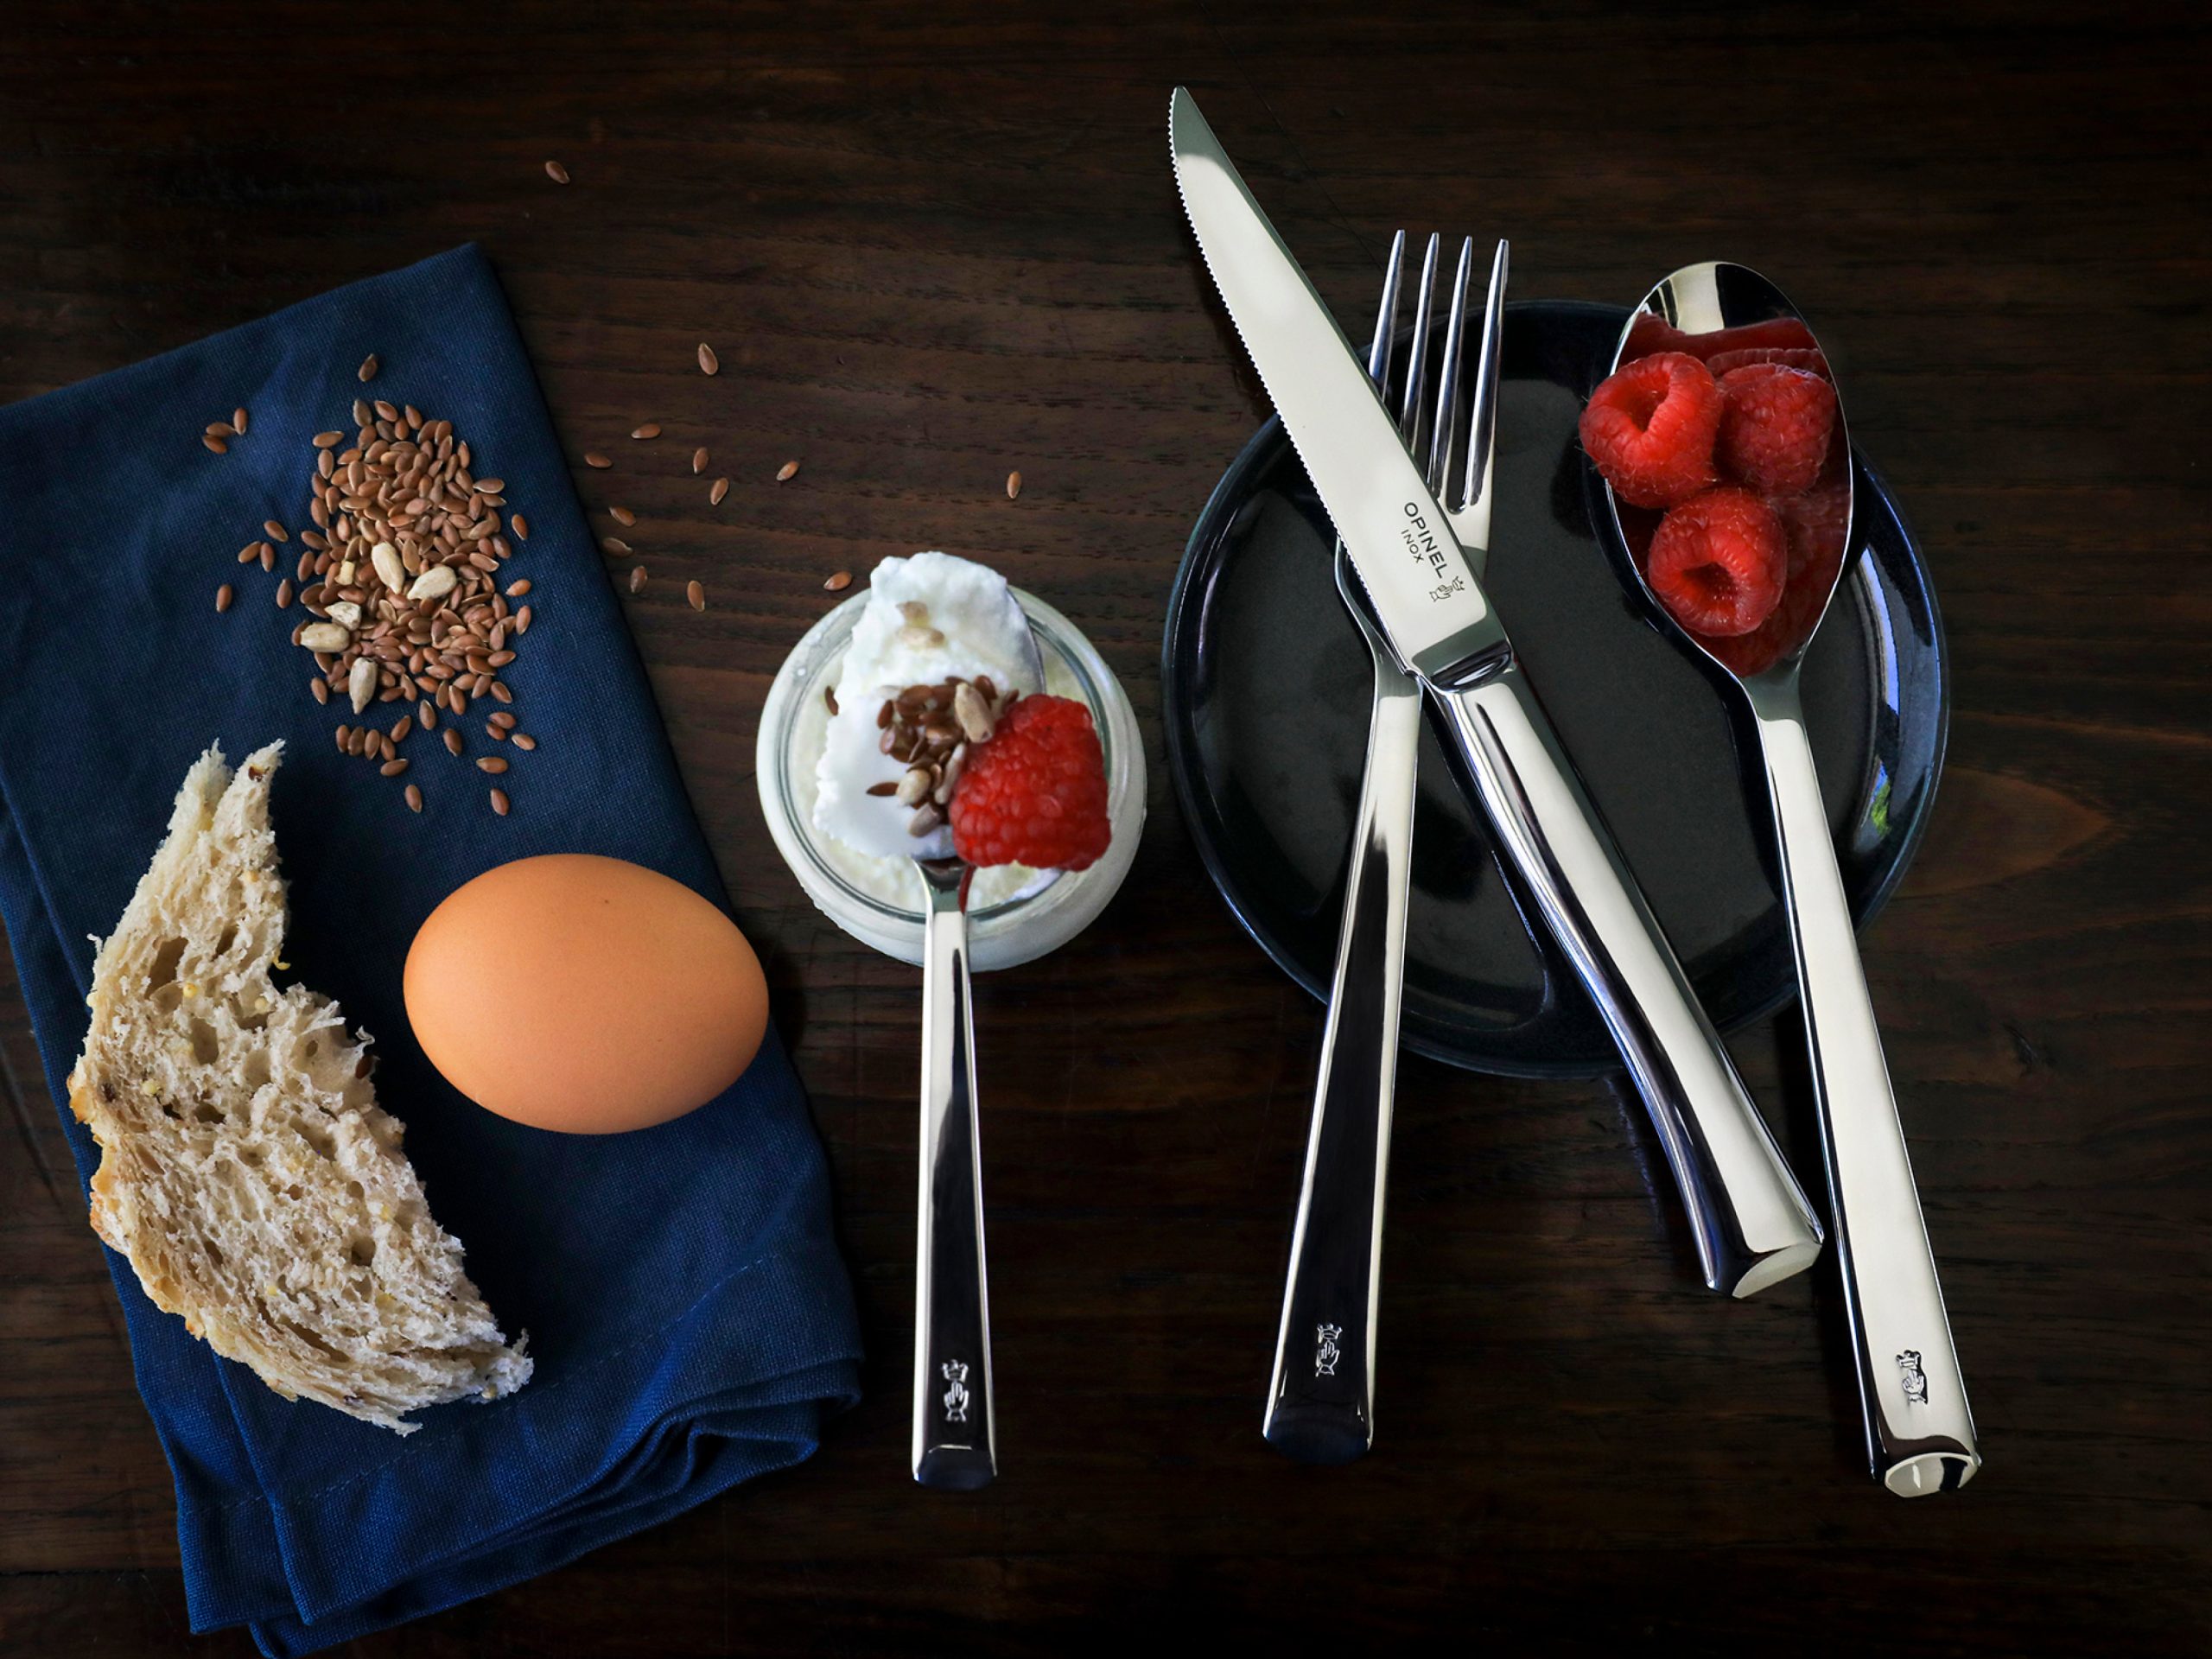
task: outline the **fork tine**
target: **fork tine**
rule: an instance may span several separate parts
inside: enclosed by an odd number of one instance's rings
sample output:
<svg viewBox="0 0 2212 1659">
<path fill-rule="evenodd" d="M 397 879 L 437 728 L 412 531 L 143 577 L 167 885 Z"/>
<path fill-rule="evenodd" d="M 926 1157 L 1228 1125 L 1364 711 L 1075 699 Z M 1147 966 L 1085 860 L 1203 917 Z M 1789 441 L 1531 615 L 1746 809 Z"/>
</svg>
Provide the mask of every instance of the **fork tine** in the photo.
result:
<svg viewBox="0 0 2212 1659">
<path fill-rule="evenodd" d="M 1427 464 L 1427 481 L 1432 493 L 1442 493 L 1452 449 L 1460 430 L 1459 405 L 1465 345 L 1466 308 L 1473 258 L 1473 239 L 1463 238 L 1446 321 L 1446 335 L 1440 375 L 1435 417 Z M 1448 509 L 1456 504 L 1446 500 L 1444 504 Z"/>
<path fill-rule="evenodd" d="M 1387 391 L 1388 369 L 1402 281 L 1406 235 L 1402 228 L 1395 233 L 1389 253 L 1368 361 L 1370 377 Z"/>
<path fill-rule="evenodd" d="M 1440 242 L 1439 235 L 1433 232 L 1427 238 L 1423 262 L 1399 424 L 1402 435 L 1409 448 L 1418 448 L 1427 381 L 1427 341 L 1433 312 L 1434 276 Z"/>
<path fill-rule="evenodd" d="M 1501 238 L 1495 255 L 1477 365 L 1462 495 L 1468 511 L 1479 513 L 1480 541 L 1487 546 L 1497 417 L 1497 386 L 1502 342 L 1502 308 L 1510 260 L 1510 243 Z"/>
</svg>

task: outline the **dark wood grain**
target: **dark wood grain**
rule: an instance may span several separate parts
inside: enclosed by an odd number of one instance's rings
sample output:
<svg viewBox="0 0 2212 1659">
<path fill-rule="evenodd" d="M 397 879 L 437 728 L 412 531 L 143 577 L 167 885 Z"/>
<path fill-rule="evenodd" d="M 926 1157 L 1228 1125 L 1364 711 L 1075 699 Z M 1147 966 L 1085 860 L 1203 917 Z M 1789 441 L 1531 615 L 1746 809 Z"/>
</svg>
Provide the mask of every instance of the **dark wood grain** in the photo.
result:
<svg viewBox="0 0 2212 1659">
<path fill-rule="evenodd" d="M 497 261 L 592 509 L 619 483 L 656 582 L 627 606 L 691 790 L 812 1093 L 868 1328 L 868 1396 L 815 1459 L 531 1584 L 353 1648 L 363 1655 L 1098 1650 L 1194 1630 L 1332 1650 L 1471 1637 L 1538 1651 L 2203 1652 L 2212 1629 L 2212 1116 L 2205 1086 L 2212 995 L 2212 582 L 2206 579 L 2212 266 L 2201 22 L 2181 7 L 1648 9 L 1263 5 L 322 7 L 11 7 L 0 47 L 0 398 L 61 385 L 472 238 Z M 1866 950 L 1989 1466 L 1959 1497 L 1905 1505 L 1865 1482 L 1829 1280 L 1728 1306 L 1700 1290 L 1638 1119 L 1610 1089 L 1490 1082 L 1408 1058 L 1401 1076 L 1374 1457 L 1332 1472 L 1281 1463 L 1257 1431 L 1320 1014 L 1242 935 L 1203 878 L 1158 770 L 1136 871 L 1101 922 L 1053 958 L 978 983 L 1004 1478 L 972 1498 L 920 1493 L 905 1478 L 917 980 L 818 917 L 772 854 L 750 778 L 759 702 L 832 572 L 927 545 L 985 557 L 1081 623 L 1154 723 L 1162 607 L 1189 523 L 1264 409 L 1187 242 L 1166 163 L 1166 92 L 1187 79 L 1339 314 L 1362 315 L 1392 227 L 1511 234 L 1516 293 L 1624 300 L 1684 259 L 1726 255 L 1780 276 L 1840 361 L 1859 442 L 1884 467 L 1929 546 L 1956 668 L 1952 750 L 1929 842 Z M 0 998 L 9 1146 L 0 1159 L 0 1650 L 244 1654 L 243 1637 L 188 1637 L 167 1471 L 133 1388 L 119 1319 L 10 978 Z M 1794 1013 L 1737 1046 L 1816 1185 Z M 714 510 L 687 459 L 703 442 L 734 486 Z"/>
</svg>

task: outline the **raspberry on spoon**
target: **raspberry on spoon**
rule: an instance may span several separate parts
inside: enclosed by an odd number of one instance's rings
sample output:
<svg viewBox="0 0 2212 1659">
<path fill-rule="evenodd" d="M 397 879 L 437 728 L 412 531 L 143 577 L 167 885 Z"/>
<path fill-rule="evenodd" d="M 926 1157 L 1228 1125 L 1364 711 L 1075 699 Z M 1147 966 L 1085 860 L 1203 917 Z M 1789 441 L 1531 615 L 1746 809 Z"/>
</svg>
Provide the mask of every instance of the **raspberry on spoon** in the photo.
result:
<svg viewBox="0 0 2212 1659">
<path fill-rule="evenodd" d="M 1111 831 L 1103 749 L 1089 709 L 1078 701 L 1037 695 L 1014 702 L 1001 717 L 991 737 L 971 749 L 951 798 L 950 812 L 957 855 L 976 868 L 1014 863 L 1073 872 L 1086 868 L 1107 850 Z"/>
<path fill-rule="evenodd" d="M 1748 634 L 1758 629 L 1781 601 L 1786 580 L 1787 543 L 1784 524 L 1776 512 L 1757 496 L 1738 488 L 1715 488 L 1668 512 L 1651 540 L 1645 574 L 1650 588 L 1674 617 L 1694 634 L 1724 638 Z"/>
<path fill-rule="evenodd" d="M 1585 451 L 1622 499 L 1636 506 L 1661 509 L 1685 500 L 1716 482 L 1713 451 L 1724 407 L 1719 389 L 1703 363 L 1684 353 L 1663 352 L 1623 365 L 1593 391 L 1580 418 L 1580 434 Z"/>
<path fill-rule="evenodd" d="M 1715 453 L 1721 469 L 1732 480 L 1779 497 L 1797 494 L 1813 487 L 1826 459 L 1835 420 L 1836 397 L 1832 384 L 1815 373 L 1777 363 L 1757 363 L 1730 370 L 1718 382 L 1724 401 Z"/>
</svg>

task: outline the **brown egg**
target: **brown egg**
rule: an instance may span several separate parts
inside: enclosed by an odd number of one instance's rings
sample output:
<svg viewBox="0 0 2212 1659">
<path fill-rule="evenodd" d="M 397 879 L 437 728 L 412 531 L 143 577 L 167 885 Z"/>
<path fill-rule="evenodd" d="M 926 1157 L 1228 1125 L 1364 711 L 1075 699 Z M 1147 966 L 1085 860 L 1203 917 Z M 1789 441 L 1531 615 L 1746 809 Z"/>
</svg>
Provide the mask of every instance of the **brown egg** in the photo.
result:
<svg viewBox="0 0 2212 1659">
<path fill-rule="evenodd" d="M 554 855 L 522 859 L 489 870 L 448 895 L 416 932 L 404 969 L 404 999 L 415 1036 L 433 1064 L 457 1090 L 492 1112 L 534 1127 L 576 1134 L 611 1134 L 662 1123 L 707 1103 L 734 1081 L 754 1058 L 766 1030 L 766 981 L 753 948 L 719 908 L 678 882 L 632 863 L 589 855 Z"/>
</svg>

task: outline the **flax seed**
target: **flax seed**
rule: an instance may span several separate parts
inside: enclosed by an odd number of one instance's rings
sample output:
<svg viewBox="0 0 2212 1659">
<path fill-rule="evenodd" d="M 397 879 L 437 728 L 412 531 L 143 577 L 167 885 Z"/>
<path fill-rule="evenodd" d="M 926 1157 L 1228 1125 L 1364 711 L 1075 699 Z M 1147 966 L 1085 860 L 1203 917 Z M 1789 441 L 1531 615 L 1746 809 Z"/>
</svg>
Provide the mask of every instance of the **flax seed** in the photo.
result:
<svg viewBox="0 0 2212 1659">
<path fill-rule="evenodd" d="M 465 746 L 459 730 L 452 727 L 447 727 L 442 737 L 446 747 L 450 753 L 457 757 L 463 753 Z"/>
<path fill-rule="evenodd" d="M 1006 484 L 1006 492 L 1009 499 L 1018 499 L 1021 486 L 1021 475 L 1019 470 L 1009 472 Z"/>
<path fill-rule="evenodd" d="M 706 607 L 706 595 L 703 584 L 696 579 L 688 583 L 686 591 L 689 602 L 695 611 L 702 613 Z"/>
<path fill-rule="evenodd" d="M 418 814 L 423 810 L 423 799 L 422 792 L 418 785 L 410 783 L 405 789 L 405 800 L 410 810 Z"/>
<path fill-rule="evenodd" d="M 232 420 L 232 424 L 238 436 L 245 436 L 248 430 L 248 410 L 242 405 L 234 410 Z"/>
<path fill-rule="evenodd" d="M 507 816 L 511 809 L 511 800 L 503 789 L 494 787 L 489 791 L 490 804 L 494 812 L 502 817 Z"/>
<path fill-rule="evenodd" d="M 484 755 L 477 758 L 475 764 L 480 770 L 489 774 L 497 775 L 505 773 L 509 768 L 509 764 L 504 758 L 495 755 Z"/>
<path fill-rule="evenodd" d="M 387 778 L 399 776 L 409 768 L 410 761 L 404 758 L 387 759 L 379 768 L 380 775 Z"/>
<path fill-rule="evenodd" d="M 544 170 L 548 177 L 557 185 L 568 185 L 570 181 L 570 176 L 564 166 L 557 161 L 549 159 L 544 164 Z"/>
<path fill-rule="evenodd" d="M 271 541 L 280 543 L 289 542 L 289 533 L 279 521 L 271 519 L 264 522 L 264 531 Z"/>
<path fill-rule="evenodd" d="M 596 469 L 609 469 L 613 465 L 611 459 L 602 454 L 594 452 L 587 452 L 583 457 L 587 465 Z"/>
<path fill-rule="evenodd" d="M 849 571 L 839 571 L 828 577 L 823 584 L 825 589 L 831 592 L 841 592 L 849 586 L 853 579 L 852 573 Z"/>
<path fill-rule="evenodd" d="M 537 741 L 532 737 L 518 731 L 512 734 L 511 741 L 516 747 L 526 751 L 533 751 L 537 747 Z"/>
<path fill-rule="evenodd" d="M 204 435 L 226 440 L 237 435 L 235 428 L 228 423 L 218 421 L 209 423 L 204 429 Z"/>
<path fill-rule="evenodd" d="M 275 554 L 273 545 L 264 541 L 257 545 L 257 556 L 261 567 L 265 571 L 272 571 L 275 564 Z"/>
<path fill-rule="evenodd" d="M 293 585 L 291 580 L 288 578 L 280 582 L 275 598 L 276 606 L 280 609 L 289 608 L 294 597 Z"/>
<path fill-rule="evenodd" d="M 632 430 L 631 435 L 633 440 L 649 440 L 656 438 L 661 435 L 662 429 L 658 423 L 647 423 L 640 425 Z"/>
<path fill-rule="evenodd" d="M 726 476 L 717 478 L 709 491 L 709 505 L 719 505 L 727 496 L 730 485 L 730 480 Z"/>
<path fill-rule="evenodd" d="M 720 365 L 718 357 L 712 346 L 702 341 L 697 347 L 697 359 L 702 372 L 709 377 L 718 374 Z"/>
<path fill-rule="evenodd" d="M 643 591 L 648 581 L 646 567 L 639 563 L 631 570 L 627 581 L 628 591 L 634 595 Z"/>
<path fill-rule="evenodd" d="M 526 542 L 529 538 L 528 523 L 524 516 L 519 513 L 510 515 L 509 527 L 517 541 Z"/>
<path fill-rule="evenodd" d="M 378 372 L 379 365 L 376 354 L 371 353 L 364 360 L 357 372 L 357 378 L 364 383 L 372 380 Z"/>
<path fill-rule="evenodd" d="M 226 612 L 231 607 L 234 596 L 234 589 L 232 584 L 225 583 L 219 588 L 215 601 L 215 609 L 219 613 Z"/>
<path fill-rule="evenodd" d="M 702 474 L 710 459 L 709 449 L 703 446 L 696 449 L 692 460 L 691 469 L 695 476 Z"/>
<path fill-rule="evenodd" d="M 222 438 L 211 435 L 203 435 L 202 441 L 204 446 L 215 454 L 220 455 L 227 453 L 227 444 Z"/>
<path fill-rule="evenodd" d="M 609 537 L 602 538 L 601 544 L 603 550 L 610 555 L 627 555 L 632 550 L 629 543 L 618 537 Z"/>
<path fill-rule="evenodd" d="M 311 441 L 315 448 L 327 451 L 334 449 L 344 441 L 344 435 L 341 431 L 334 430 L 320 433 Z"/>
<path fill-rule="evenodd" d="M 776 474 L 776 480 L 780 483 L 787 481 L 797 475 L 800 469 L 800 464 L 796 459 L 785 462 Z"/>
<path fill-rule="evenodd" d="M 411 715 L 403 715 L 393 726 L 389 734 L 391 741 L 396 745 L 404 740 L 413 729 L 413 721 Z"/>
<path fill-rule="evenodd" d="M 506 596 L 512 598 L 520 598 L 527 594 L 532 590 L 533 583 L 530 578 L 520 578 L 509 584 L 505 590 Z"/>
<path fill-rule="evenodd" d="M 249 543 L 241 549 L 237 557 L 237 563 L 245 564 L 254 563 L 258 558 L 259 543 Z"/>
<path fill-rule="evenodd" d="M 618 505 L 608 507 L 609 515 L 618 523 L 626 528 L 633 527 L 637 521 L 637 516 L 632 510 Z"/>
<path fill-rule="evenodd" d="M 491 694 L 495 700 L 504 704 L 510 704 L 513 702 L 514 695 L 511 689 L 503 682 L 494 681 L 490 689 Z"/>
<path fill-rule="evenodd" d="M 318 676 L 310 681 L 311 694 L 319 704 L 327 705 L 330 695 L 330 689 L 327 682 Z"/>
</svg>

